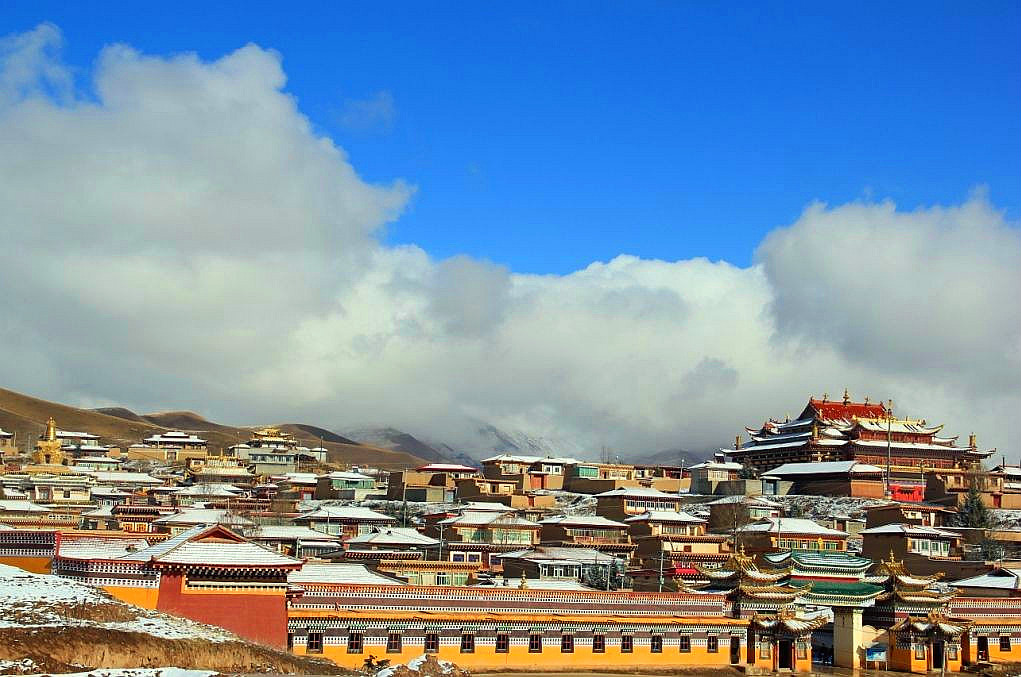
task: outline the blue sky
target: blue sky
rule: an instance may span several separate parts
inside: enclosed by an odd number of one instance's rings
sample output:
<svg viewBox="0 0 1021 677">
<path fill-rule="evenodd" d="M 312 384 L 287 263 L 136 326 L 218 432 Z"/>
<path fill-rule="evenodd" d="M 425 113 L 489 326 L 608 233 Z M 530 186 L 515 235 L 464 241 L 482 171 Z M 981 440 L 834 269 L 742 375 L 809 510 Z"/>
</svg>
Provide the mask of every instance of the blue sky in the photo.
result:
<svg viewBox="0 0 1021 677">
<path fill-rule="evenodd" d="M 961 202 L 974 186 L 987 185 L 992 202 L 1016 221 L 1021 202 L 1021 4 L 1005 3 L 726 4 L 664 3 L 417 3 L 287 3 L 171 3 L 139 12 L 137 3 L 6 2 L 0 13 L 0 34 L 24 31 L 45 20 L 57 24 L 66 36 L 65 59 L 80 70 L 84 87 L 91 62 L 103 45 L 120 41 L 154 55 L 190 51 L 212 60 L 250 41 L 280 51 L 289 80 L 287 87 L 314 124 L 348 151 L 354 166 L 368 181 L 406 180 L 419 188 L 407 211 L 384 235 L 388 243 L 416 243 L 438 258 L 464 253 L 506 265 L 516 272 L 565 273 L 623 253 L 670 260 L 701 256 L 747 265 L 764 234 L 795 219 L 813 199 L 838 204 L 860 198 L 892 198 L 901 208 Z"/>
</svg>

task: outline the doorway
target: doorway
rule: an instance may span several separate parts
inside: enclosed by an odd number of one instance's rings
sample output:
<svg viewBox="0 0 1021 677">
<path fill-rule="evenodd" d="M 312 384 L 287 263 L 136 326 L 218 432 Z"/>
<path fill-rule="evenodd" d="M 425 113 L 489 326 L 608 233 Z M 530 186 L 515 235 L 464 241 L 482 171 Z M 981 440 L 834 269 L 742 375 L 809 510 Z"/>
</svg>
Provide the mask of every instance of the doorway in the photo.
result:
<svg viewBox="0 0 1021 677">
<path fill-rule="evenodd" d="M 778 645 L 778 653 L 777 660 L 778 669 L 785 670 L 793 670 L 793 640 L 779 640 Z"/>
<path fill-rule="evenodd" d="M 740 648 L 741 646 L 740 637 L 736 636 L 731 636 L 730 641 L 730 664 L 740 664 Z"/>
<path fill-rule="evenodd" d="M 979 636 L 977 639 L 977 661 L 988 661 L 989 657 L 988 636 Z"/>
<path fill-rule="evenodd" d="M 933 644 L 933 662 L 932 666 L 934 670 L 942 669 L 944 661 L 944 642 L 941 640 L 936 640 Z"/>
</svg>

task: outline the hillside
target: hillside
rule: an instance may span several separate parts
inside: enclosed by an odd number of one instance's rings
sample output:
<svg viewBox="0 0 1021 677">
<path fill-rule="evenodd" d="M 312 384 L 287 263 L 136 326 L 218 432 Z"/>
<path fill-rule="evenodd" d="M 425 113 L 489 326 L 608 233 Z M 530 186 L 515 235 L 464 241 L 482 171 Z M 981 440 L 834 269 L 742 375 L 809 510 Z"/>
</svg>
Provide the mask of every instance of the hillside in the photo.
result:
<svg viewBox="0 0 1021 677">
<path fill-rule="evenodd" d="M 222 629 L 117 601 L 100 589 L 70 580 L 48 575 L 33 574 L 5 565 L 0 566 L 0 665 L 19 666 L 21 672 L 80 672 L 82 668 L 124 668 L 172 666 L 216 671 L 249 673 L 262 672 L 311 674 L 351 674 L 328 661 L 295 656 L 286 652 L 247 642 Z"/>
<path fill-rule="evenodd" d="M 124 407 L 111 407 L 100 409 L 84 409 L 48 401 L 0 388 L 0 428 L 17 433 L 20 448 L 25 448 L 44 431 L 47 419 L 52 416 L 62 430 L 86 431 L 99 435 L 104 443 L 122 447 L 139 442 L 146 437 L 172 429 L 178 429 L 199 435 L 208 441 L 212 453 L 249 438 L 253 430 L 266 426 L 243 427 L 215 423 L 194 412 L 176 411 L 140 415 Z M 331 463 L 372 465 L 392 469 L 419 466 L 427 460 L 405 451 L 359 443 L 320 427 L 299 423 L 272 424 L 292 434 L 305 445 L 312 447 L 322 446 L 328 450 L 328 458 Z"/>
</svg>

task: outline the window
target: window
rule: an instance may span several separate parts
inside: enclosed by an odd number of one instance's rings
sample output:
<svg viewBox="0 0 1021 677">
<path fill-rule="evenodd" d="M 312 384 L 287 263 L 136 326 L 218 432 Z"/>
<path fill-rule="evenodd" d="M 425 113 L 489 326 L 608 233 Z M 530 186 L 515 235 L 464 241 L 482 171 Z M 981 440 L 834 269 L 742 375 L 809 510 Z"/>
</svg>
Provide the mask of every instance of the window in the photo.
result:
<svg viewBox="0 0 1021 677">
<path fill-rule="evenodd" d="M 800 641 L 796 643 L 797 659 L 808 659 L 808 646 L 806 642 Z"/>
<path fill-rule="evenodd" d="M 1000 636 L 999 638 L 1000 652 L 1011 652 L 1011 642 L 1009 636 Z"/>
<path fill-rule="evenodd" d="M 663 647 L 663 637 L 660 635 L 652 635 L 650 639 L 650 648 L 652 653 L 662 653 Z"/>
<path fill-rule="evenodd" d="M 629 653 L 633 652 L 633 635 L 622 635 L 621 640 L 621 653 Z"/>
<path fill-rule="evenodd" d="M 475 635 L 468 633 L 466 633 L 461 635 L 460 653 L 474 653 L 475 649 Z"/>
<path fill-rule="evenodd" d="M 495 649 L 496 653 L 509 653 L 509 635 L 506 633 L 498 633 L 496 636 Z"/>
<path fill-rule="evenodd" d="M 448 574 L 445 572 L 436 572 L 436 585 L 440 585 L 443 586 L 448 585 Z"/>
<path fill-rule="evenodd" d="M 464 554 L 460 553 L 457 553 L 452 555 L 452 561 L 458 563 L 464 562 L 465 558 Z"/>
<path fill-rule="evenodd" d="M 71 491 L 69 490 L 64 490 L 63 492 L 63 496 L 66 500 L 67 499 L 71 498 Z"/>
<path fill-rule="evenodd" d="M 353 654 L 359 654 L 362 652 L 363 640 L 363 635 L 360 633 L 350 633 L 348 637 L 347 648 L 347 652 Z"/>
<path fill-rule="evenodd" d="M 424 649 L 425 653 L 438 653 L 439 647 L 439 638 L 437 633 L 426 633 L 424 640 Z"/>
<path fill-rule="evenodd" d="M 387 653 L 400 653 L 402 650 L 402 635 L 395 632 L 388 633 L 387 644 Z"/>
<path fill-rule="evenodd" d="M 529 652 L 534 653 L 542 653 L 542 635 L 538 634 L 529 634 Z"/>
<path fill-rule="evenodd" d="M 945 648 L 946 648 L 946 656 L 948 660 L 958 660 L 958 648 L 957 644 L 952 643 L 948 643 Z"/>
<path fill-rule="evenodd" d="M 322 653 L 323 649 L 323 634 L 320 632 L 314 633 L 310 632 L 307 637 L 306 646 L 306 653 Z"/>
<path fill-rule="evenodd" d="M 759 649 L 759 658 L 766 659 L 770 658 L 770 645 L 767 639 L 760 642 Z"/>
<path fill-rule="evenodd" d="M 574 639 L 573 635 L 565 634 L 561 636 L 561 653 L 573 653 L 574 649 Z"/>
<path fill-rule="evenodd" d="M 709 635 L 707 638 L 707 653 L 714 653 L 718 652 L 718 637 L 715 635 Z"/>
<path fill-rule="evenodd" d="M 601 634 L 597 634 L 593 635 L 592 642 L 592 649 L 593 653 L 605 653 L 605 636 Z"/>
<path fill-rule="evenodd" d="M 691 637 L 688 635 L 681 635 L 679 638 L 679 647 L 681 652 L 691 652 Z"/>
<path fill-rule="evenodd" d="M 914 651 L 916 661 L 917 660 L 925 660 L 926 656 L 926 644 L 915 644 Z"/>
</svg>

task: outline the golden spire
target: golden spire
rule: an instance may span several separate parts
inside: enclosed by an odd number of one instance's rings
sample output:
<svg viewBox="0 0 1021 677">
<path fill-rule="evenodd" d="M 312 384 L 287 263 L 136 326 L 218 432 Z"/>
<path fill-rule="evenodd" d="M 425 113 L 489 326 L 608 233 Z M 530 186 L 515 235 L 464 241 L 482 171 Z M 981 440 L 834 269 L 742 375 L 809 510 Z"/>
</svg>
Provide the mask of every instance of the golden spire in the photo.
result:
<svg viewBox="0 0 1021 677">
<path fill-rule="evenodd" d="M 736 450 L 741 448 L 741 437 L 742 436 L 738 435 L 735 438 L 735 450 Z"/>
<path fill-rule="evenodd" d="M 45 438 L 48 441 L 54 441 L 57 439 L 56 432 L 56 424 L 54 419 L 51 415 L 48 420 L 46 429 Z"/>
<path fill-rule="evenodd" d="M 850 397 L 848 389 L 845 386 L 843 397 L 843 404 L 847 406 L 850 402 Z"/>
<path fill-rule="evenodd" d="M 869 396 L 867 395 L 865 395 L 864 400 L 864 404 L 868 405 L 870 400 Z"/>
</svg>

